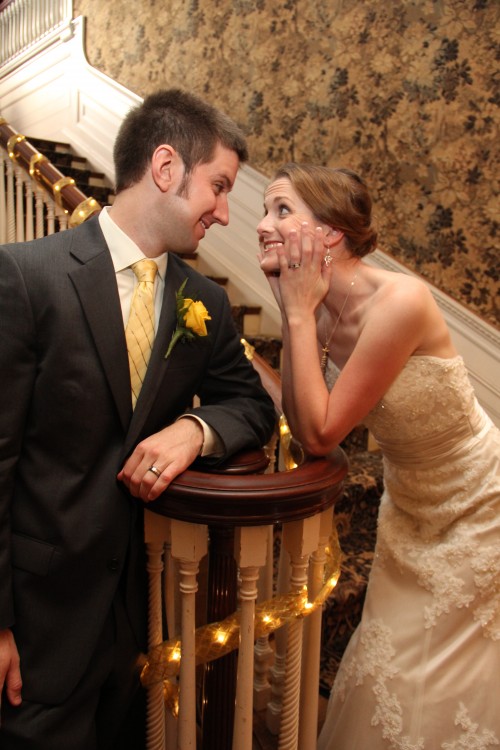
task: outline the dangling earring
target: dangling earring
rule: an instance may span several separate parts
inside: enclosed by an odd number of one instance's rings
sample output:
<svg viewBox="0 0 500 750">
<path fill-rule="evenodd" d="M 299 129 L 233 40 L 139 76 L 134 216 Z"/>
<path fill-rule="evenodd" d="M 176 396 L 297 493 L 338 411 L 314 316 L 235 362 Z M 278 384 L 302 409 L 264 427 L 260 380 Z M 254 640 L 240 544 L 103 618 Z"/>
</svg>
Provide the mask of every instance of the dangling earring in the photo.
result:
<svg viewBox="0 0 500 750">
<path fill-rule="evenodd" d="M 330 254 L 330 249 L 328 246 L 326 249 L 326 254 L 324 257 L 324 262 L 326 267 L 330 267 L 328 266 L 333 262 L 333 258 Z"/>
<path fill-rule="evenodd" d="M 330 253 L 331 247 L 331 245 L 326 245 L 326 254 L 324 257 L 324 262 L 326 267 L 328 267 L 332 263 L 334 259 Z M 337 234 L 337 230 L 333 229 L 332 229 L 328 231 L 328 233 L 333 235 Z"/>
</svg>

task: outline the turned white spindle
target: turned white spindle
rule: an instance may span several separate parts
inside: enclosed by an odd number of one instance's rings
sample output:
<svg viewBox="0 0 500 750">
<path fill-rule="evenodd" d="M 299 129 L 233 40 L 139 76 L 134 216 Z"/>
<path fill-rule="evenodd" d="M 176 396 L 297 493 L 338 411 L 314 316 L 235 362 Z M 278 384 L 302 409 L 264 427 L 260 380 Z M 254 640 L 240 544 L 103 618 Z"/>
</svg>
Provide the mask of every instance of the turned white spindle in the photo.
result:
<svg viewBox="0 0 500 750">
<path fill-rule="evenodd" d="M 262 636 L 257 639 L 254 650 L 254 682 L 253 703 L 256 711 L 261 711 L 265 709 L 271 697 L 271 687 L 269 679 L 270 666 L 274 657 L 274 652 L 270 645 L 268 636 Z"/>
<path fill-rule="evenodd" d="M 178 577 L 176 573 L 176 563 L 172 557 L 171 548 L 171 526 L 168 538 L 165 540 L 164 557 L 164 605 L 168 638 L 180 637 L 180 624 L 177 609 L 177 604 L 179 601 L 178 591 L 179 587 Z M 178 728 L 177 715 L 173 715 L 172 711 L 167 710 L 166 715 L 166 749 L 177 748 L 177 740 Z M 177 684 L 177 678 L 175 676 L 169 680 L 175 687 Z"/>
<path fill-rule="evenodd" d="M 35 188 L 35 214 L 36 218 L 35 225 L 35 235 L 37 239 L 44 236 L 44 209 L 45 205 L 44 200 L 44 191 L 38 184 Z"/>
<path fill-rule="evenodd" d="M 237 528 L 235 534 L 235 558 L 239 568 L 240 582 L 240 631 L 234 723 L 233 730 L 233 750 L 252 750 L 253 708 L 253 676 L 254 658 L 255 604 L 258 594 L 257 581 L 259 577 L 259 569 L 266 564 L 268 536 L 267 526 Z"/>
<path fill-rule="evenodd" d="M 270 645 L 268 636 L 261 636 L 256 641 L 254 652 L 254 677 L 253 698 L 254 710 L 259 711 L 265 709 L 271 695 L 271 688 L 269 680 L 269 668 L 274 656 L 274 652 Z M 257 602 L 269 601 L 273 595 L 273 574 L 274 552 L 273 548 L 274 530 L 272 526 L 266 526 L 267 538 L 267 554 L 265 566 L 260 569 Z"/>
<path fill-rule="evenodd" d="M 15 175 L 16 212 L 15 222 L 16 224 L 16 242 L 23 242 L 25 238 L 24 207 L 24 174 L 21 168 L 16 164 L 14 169 Z"/>
<path fill-rule="evenodd" d="M 165 542 L 164 564 L 165 568 L 164 579 L 164 596 L 166 621 L 169 639 L 180 635 L 180 614 L 179 610 L 180 604 L 180 598 L 178 592 L 179 583 L 178 578 L 177 564 L 172 555 L 172 544 L 171 535 Z"/>
<path fill-rule="evenodd" d="M 270 681 L 271 695 L 269 703 L 267 704 L 266 719 L 266 726 L 271 733 L 276 736 L 279 734 L 281 721 L 283 698 L 286 663 L 286 651 L 276 652 L 273 665 L 270 670 Z M 282 628 L 282 632 L 286 637 L 286 628 Z"/>
<path fill-rule="evenodd" d="M 267 706 L 266 717 L 266 726 L 273 735 L 278 735 L 280 727 L 284 685 L 287 639 L 287 630 L 285 626 L 275 631 L 275 650 L 274 663 L 270 670 L 271 697 Z M 290 556 L 283 543 L 282 537 L 280 547 L 276 591 L 278 596 L 289 591 L 290 567 Z"/>
<path fill-rule="evenodd" d="M 298 750 L 298 742 L 300 691 L 303 623 L 303 619 L 299 618 L 288 625 L 287 630 L 286 668 L 278 750 Z M 319 535 L 319 516 L 315 516 L 300 521 L 296 521 L 285 524 L 283 528 L 283 542 L 290 555 L 291 569 L 290 590 L 299 592 L 303 590 L 307 582 L 307 574 L 309 557 L 317 547 Z M 308 700 L 306 695 L 303 700 Z"/>
<path fill-rule="evenodd" d="M 10 159 L 6 162 L 7 174 L 6 182 L 7 188 L 7 198 L 6 202 L 7 210 L 7 243 L 16 241 L 15 193 L 14 186 L 14 168 L 11 160 Z"/>
<path fill-rule="evenodd" d="M 168 533 L 169 520 L 145 509 L 144 514 L 149 596 L 148 615 L 148 645 L 150 649 L 159 644 L 163 641 L 162 619 L 162 581 L 164 540 Z M 149 687 L 147 695 L 147 719 L 146 744 L 147 750 L 165 750 L 165 704 L 163 692 L 163 684 L 159 682 Z"/>
<path fill-rule="evenodd" d="M 25 227 L 25 239 L 29 241 L 34 239 L 34 195 L 31 180 L 27 180 L 25 185 L 26 197 Z"/>
<path fill-rule="evenodd" d="M 7 217 L 6 194 L 6 157 L 2 149 L 0 149 L 0 244 L 5 244 L 7 241 Z"/>
<path fill-rule="evenodd" d="M 67 229 L 68 227 L 68 215 L 63 211 L 58 213 L 58 215 L 59 231 L 63 231 Z"/>
<path fill-rule="evenodd" d="M 306 618 L 304 625 L 302 660 L 301 694 L 299 724 L 299 739 L 298 748 L 316 749 L 319 696 L 318 690 L 320 670 L 321 628 L 322 608 L 318 607 L 315 611 Z M 309 601 L 313 601 L 323 587 L 326 558 L 326 548 L 332 531 L 333 521 L 333 509 L 328 509 L 319 515 L 320 525 L 318 546 L 311 556 L 309 569 L 308 588 L 308 595 Z"/>
<path fill-rule="evenodd" d="M 188 523 L 172 519 L 171 537 L 172 543 L 172 556 L 179 561 L 179 587 L 181 595 L 181 650 L 178 737 L 178 750 L 196 750 L 196 705 L 195 616 L 195 596 L 198 588 L 197 577 L 200 560 L 206 555 L 208 548 L 208 529 L 206 525 Z"/>
<path fill-rule="evenodd" d="M 47 235 L 51 235 L 55 233 L 55 204 L 50 201 L 46 202 L 47 216 Z"/>
</svg>

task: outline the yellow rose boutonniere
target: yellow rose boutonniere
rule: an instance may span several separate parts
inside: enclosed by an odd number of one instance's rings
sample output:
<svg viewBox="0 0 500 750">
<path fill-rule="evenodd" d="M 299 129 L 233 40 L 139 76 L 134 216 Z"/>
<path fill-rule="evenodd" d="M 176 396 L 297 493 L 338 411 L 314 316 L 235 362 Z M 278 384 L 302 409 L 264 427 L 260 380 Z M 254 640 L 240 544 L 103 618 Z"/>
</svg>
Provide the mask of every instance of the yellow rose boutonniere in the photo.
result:
<svg viewBox="0 0 500 750">
<path fill-rule="evenodd" d="M 165 356 L 167 358 L 178 341 L 191 341 L 198 337 L 203 337 L 207 336 L 206 320 L 211 320 L 211 318 L 202 302 L 191 299 L 183 296 L 184 289 L 187 282 L 187 277 L 179 289 L 176 293 L 177 324 Z"/>
</svg>

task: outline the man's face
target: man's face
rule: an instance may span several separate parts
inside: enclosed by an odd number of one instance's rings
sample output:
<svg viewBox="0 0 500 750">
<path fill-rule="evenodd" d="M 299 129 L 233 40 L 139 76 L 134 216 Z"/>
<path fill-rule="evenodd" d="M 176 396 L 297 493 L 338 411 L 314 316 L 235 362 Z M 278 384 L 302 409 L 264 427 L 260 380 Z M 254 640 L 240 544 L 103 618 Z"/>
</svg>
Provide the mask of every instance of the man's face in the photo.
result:
<svg viewBox="0 0 500 750">
<path fill-rule="evenodd" d="M 239 158 L 235 152 L 219 144 L 216 148 L 213 160 L 207 163 L 197 165 L 188 177 L 187 184 L 182 185 L 182 174 L 166 195 L 168 217 L 165 228 L 168 234 L 167 243 L 168 250 L 181 253 L 193 252 L 211 225 L 215 223 L 226 226 L 229 220 L 228 194 L 233 187 L 239 166 Z"/>
</svg>

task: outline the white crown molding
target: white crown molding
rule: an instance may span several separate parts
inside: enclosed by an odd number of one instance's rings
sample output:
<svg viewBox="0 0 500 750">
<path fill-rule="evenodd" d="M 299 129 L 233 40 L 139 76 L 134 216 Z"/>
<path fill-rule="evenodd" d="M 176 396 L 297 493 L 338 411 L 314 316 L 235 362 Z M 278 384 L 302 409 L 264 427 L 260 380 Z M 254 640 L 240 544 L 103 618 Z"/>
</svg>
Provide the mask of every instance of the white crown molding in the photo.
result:
<svg viewBox="0 0 500 750">
<path fill-rule="evenodd" d="M 114 180 L 112 149 L 116 133 L 123 118 L 130 108 L 142 99 L 88 64 L 84 51 L 84 18 L 80 17 L 71 22 L 71 29 L 62 35 L 59 29 L 50 33 L 39 46 L 33 44 L 28 51 L 38 50 L 35 57 L 19 54 L 15 59 L 16 65 L 4 66 L 0 71 L 0 92 L 1 114 L 17 130 L 27 136 L 69 142 L 75 150 L 84 152 L 94 169 L 103 172 L 110 181 Z"/>
<path fill-rule="evenodd" d="M 113 182 L 112 148 L 119 125 L 129 109 L 142 99 L 90 66 L 84 52 L 84 19 L 80 17 L 64 30 L 58 29 L 38 47 L 36 57 L 18 56 L 14 65 L 0 69 L 0 114 L 17 130 L 27 136 L 66 141 L 78 152 L 86 156 L 94 169 L 102 172 Z M 261 331 L 267 335 L 280 336 L 280 315 L 272 294 L 256 260 L 258 249 L 256 227 L 262 215 L 263 192 L 268 179 L 250 167 L 244 166 L 240 171 L 230 198 L 231 221 L 227 228 L 213 226 L 199 247 L 200 270 L 229 279 L 228 292 L 230 298 L 238 303 L 261 307 Z M 429 285 L 450 328 L 456 347 L 463 357 L 479 399 L 493 420 L 500 426 L 500 333 L 443 293 Z M 366 261 L 390 270 L 407 273 L 412 272 L 379 250 Z"/>
</svg>

